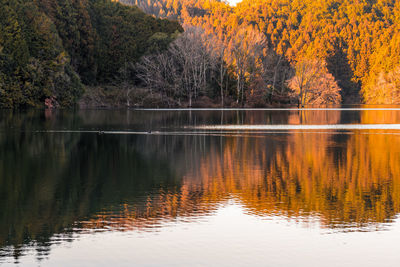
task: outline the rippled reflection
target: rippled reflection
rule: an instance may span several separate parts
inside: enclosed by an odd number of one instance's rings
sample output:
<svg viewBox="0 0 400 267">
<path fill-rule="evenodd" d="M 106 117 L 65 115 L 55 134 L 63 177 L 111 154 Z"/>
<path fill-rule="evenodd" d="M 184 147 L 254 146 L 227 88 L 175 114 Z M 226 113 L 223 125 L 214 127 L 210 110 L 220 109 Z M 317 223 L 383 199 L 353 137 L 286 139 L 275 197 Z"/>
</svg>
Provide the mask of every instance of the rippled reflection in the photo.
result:
<svg viewBox="0 0 400 267">
<path fill-rule="evenodd" d="M 400 131 L 384 129 L 340 131 L 326 130 L 320 131 L 295 129 L 275 132 L 246 130 L 239 132 L 210 131 L 199 134 L 190 129 L 206 124 L 210 128 L 217 125 L 276 125 L 399 124 L 400 110 L 355 110 L 281 111 L 130 111 L 31 112 L 25 113 L 1 112 L 0 119 L 0 259 L 12 256 L 17 259 L 34 248 L 39 258 L 50 254 L 50 245 L 74 240 L 77 234 L 95 231 L 155 231 L 169 224 L 189 224 L 200 221 L 232 201 L 241 205 L 246 213 L 252 216 L 299 221 L 303 224 L 318 220 L 318 227 L 340 232 L 384 230 L 400 213 Z M 122 130 L 126 134 L 111 134 Z M 127 134 L 139 131 L 143 134 Z M 180 134 L 169 134 L 178 130 Z"/>
</svg>

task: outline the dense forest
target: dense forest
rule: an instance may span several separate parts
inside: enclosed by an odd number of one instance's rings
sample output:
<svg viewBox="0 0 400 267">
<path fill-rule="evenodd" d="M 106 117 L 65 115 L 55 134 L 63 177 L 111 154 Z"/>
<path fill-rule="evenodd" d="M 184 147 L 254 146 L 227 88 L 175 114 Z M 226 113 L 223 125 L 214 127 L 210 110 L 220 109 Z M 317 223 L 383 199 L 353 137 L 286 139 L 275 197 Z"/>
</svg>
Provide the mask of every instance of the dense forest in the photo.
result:
<svg viewBox="0 0 400 267">
<path fill-rule="evenodd" d="M 128 62 L 135 62 L 144 54 L 164 49 L 177 33 L 183 30 L 178 23 L 165 20 L 157 19 L 144 13 L 136 7 L 130 7 L 106 0 L 59 0 L 55 1 L 43 0 L 0 0 L 0 106 L 9 108 L 49 106 L 73 106 L 81 96 L 86 86 L 110 83 L 119 77 L 121 68 Z"/>
<path fill-rule="evenodd" d="M 84 106 L 172 107 L 233 106 L 261 107 L 271 105 L 321 105 L 343 103 L 400 104 L 400 2 L 395 0 L 245 0 L 233 7 L 223 1 L 213 0 L 68 0 L 64 1 L 34 0 L 0 0 L 0 107 L 71 106 L 79 102 Z"/>
<path fill-rule="evenodd" d="M 400 104 L 400 2 L 395 0 L 262 0 L 244 0 L 235 7 L 230 6 L 222 1 L 205 0 L 201 1 L 185 0 L 122 0 L 121 2 L 137 5 L 145 11 L 157 17 L 163 17 L 180 20 L 185 27 L 200 27 L 204 32 L 203 37 L 209 40 L 207 44 L 212 46 L 210 54 L 217 63 L 222 56 L 227 72 L 218 67 L 214 79 L 209 79 L 210 85 L 221 84 L 222 76 L 226 74 L 226 79 L 236 80 L 235 84 L 226 85 L 222 94 L 231 95 L 235 100 L 250 102 L 286 102 L 294 99 L 303 104 L 318 104 L 343 102 L 352 103 L 360 102 L 375 104 Z"/>
</svg>

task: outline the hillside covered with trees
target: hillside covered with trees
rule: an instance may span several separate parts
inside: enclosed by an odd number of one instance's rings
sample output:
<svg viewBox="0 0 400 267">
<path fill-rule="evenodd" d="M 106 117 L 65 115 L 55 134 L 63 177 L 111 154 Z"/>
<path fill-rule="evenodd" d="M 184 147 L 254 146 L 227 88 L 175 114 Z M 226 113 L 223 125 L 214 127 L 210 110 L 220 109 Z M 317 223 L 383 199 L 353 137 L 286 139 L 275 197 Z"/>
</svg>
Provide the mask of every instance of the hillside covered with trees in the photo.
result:
<svg viewBox="0 0 400 267">
<path fill-rule="evenodd" d="M 344 103 L 400 104 L 400 2 L 395 0 L 246 0 L 233 7 L 220 0 L 50 0 L 0 0 L 0 107 L 71 106 L 79 101 L 83 106 L 176 107 L 244 106 L 261 107 L 272 105 L 322 105 Z"/>
<path fill-rule="evenodd" d="M 137 5 L 146 12 L 157 17 L 178 18 L 185 27 L 199 27 L 204 31 L 203 38 L 214 40 L 209 42 L 214 58 L 223 57 L 227 69 L 227 73 L 236 84 L 224 89 L 226 95 L 235 95 L 240 102 L 242 97 L 248 101 L 255 95 L 255 99 L 263 98 L 267 101 L 284 102 L 293 97 L 303 104 L 316 104 L 344 102 L 351 103 L 361 102 L 375 104 L 400 104 L 400 1 L 393 0 L 244 0 L 234 8 L 221 1 L 211 0 L 194 1 L 190 0 L 120 0 L 125 3 Z M 220 72 L 214 76 L 222 77 Z"/>
<path fill-rule="evenodd" d="M 85 87 L 109 83 L 119 78 L 121 69 L 127 62 L 136 62 L 144 54 L 164 49 L 177 33 L 182 30 L 181 26 L 176 22 L 158 19 L 146 14 L 136 7 L 131 7 L 107 0 L 0 0 L 0 107 L 12 108 L 50 106 L 73 106 L 82 95 Z"/>
</svg>

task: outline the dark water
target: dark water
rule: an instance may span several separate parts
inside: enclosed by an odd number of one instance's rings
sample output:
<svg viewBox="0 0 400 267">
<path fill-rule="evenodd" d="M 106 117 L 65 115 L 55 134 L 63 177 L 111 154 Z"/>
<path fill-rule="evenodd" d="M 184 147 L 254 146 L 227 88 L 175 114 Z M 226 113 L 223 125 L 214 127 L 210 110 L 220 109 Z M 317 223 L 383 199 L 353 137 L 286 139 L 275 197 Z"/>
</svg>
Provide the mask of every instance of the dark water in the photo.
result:
<svg viewBox="0 0 400 267">
<path fill-rule="evenodd" d="M 400 111 L 394 108 L 362 110 L 337 109 L 333 110 L 181 111 L 56 111 L 0 112 L 0 265 L 42 266 L 398 266 L 400 262 Z"/>
</svg>

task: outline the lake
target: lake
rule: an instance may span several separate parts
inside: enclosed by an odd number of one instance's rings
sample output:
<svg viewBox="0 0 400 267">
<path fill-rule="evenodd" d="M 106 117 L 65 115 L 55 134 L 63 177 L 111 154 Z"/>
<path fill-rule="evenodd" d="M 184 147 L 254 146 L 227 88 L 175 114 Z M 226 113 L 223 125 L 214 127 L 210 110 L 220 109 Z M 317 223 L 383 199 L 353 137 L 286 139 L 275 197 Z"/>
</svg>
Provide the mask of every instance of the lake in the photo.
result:
<svg viewBox="0 0 400 267">
<path fill-rule="evenodd" d="M 400 235 L 400 108 L 361 106 L 360 108 L 247 110 L 99 110 L 0 112 L 0 265 L 9 266 L 380 266 L 398 266 L 400 259 L 398 244 Z"/>
</svg>

